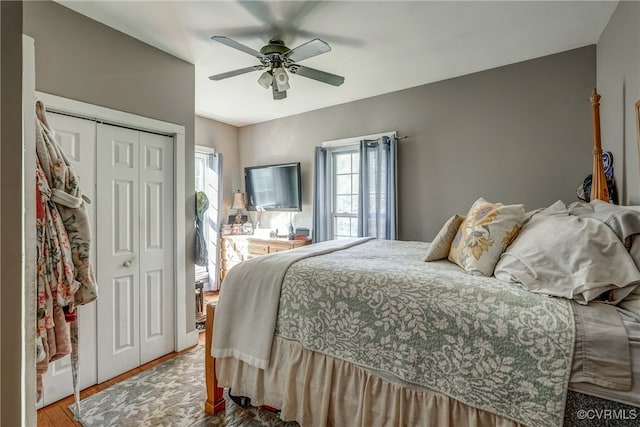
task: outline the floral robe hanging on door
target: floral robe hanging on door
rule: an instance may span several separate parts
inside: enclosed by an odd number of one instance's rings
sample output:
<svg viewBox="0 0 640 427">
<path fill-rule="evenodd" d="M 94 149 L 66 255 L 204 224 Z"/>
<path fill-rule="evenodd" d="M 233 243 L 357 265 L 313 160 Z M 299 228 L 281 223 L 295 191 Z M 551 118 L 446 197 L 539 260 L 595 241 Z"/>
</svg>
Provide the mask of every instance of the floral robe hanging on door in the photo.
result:
<svg viewBox="0 0 640 427">
<path fill-rule="evenodd" d="M 36 129 L 36 153 L 51 189 L 51 199 L 57 206 L 69 237 L 76 279 L 80 282 L 80 286 L 75 295 L 75 304 L 80 305 L 94 301 L 97 297 L 97 286 L 93 269 L 90 260 L 90 246 L 91 234 L 89 218 L 86 208 L 85 202 L 90 202 L 83 195 L 76 175 L 58 142 L 54 139 L 46 118 L 44 104 L 39 100 L 36 105 L 37 124 Z"/>
<path fill-rule="evenodd" d="M 74 278 L 74 270 L 68 236 L 62 220 L 56 206 L 51 200 L 51 191 L 41 167 L 40 163 L 36 158 L 36 223 L 37 287 L 37 340 L 36 344 L 37 358 L 37 398 L 40 399 L 42 388 L 42 375 L 47 371 L 49 363 L 71 353 L 71 343 L 69 329 L 66 323 L 62 307 L 73 304 L 75 291 L 79 288 L 79 284 Z"/>
<path fill-rule="evenodd" d="M 37 400 L 42 396 L 42 375 L 47 371 L 49 363 L 71 353 L 71 359 L 74 390 L 77 398 L 77 373 L 78 369 L 77 348 L 78 342 L 76 316 L 76 306 L 88 303 L 97 298 L 97 287 L 90 259 L 90 228 L 89 219 L 76 175 L 49 127 L 47 122 L 43 103 L 39 100 L 36 104 L 36 152 L 37 156 L 36 177 L 37 290 Z"/>
</svg>

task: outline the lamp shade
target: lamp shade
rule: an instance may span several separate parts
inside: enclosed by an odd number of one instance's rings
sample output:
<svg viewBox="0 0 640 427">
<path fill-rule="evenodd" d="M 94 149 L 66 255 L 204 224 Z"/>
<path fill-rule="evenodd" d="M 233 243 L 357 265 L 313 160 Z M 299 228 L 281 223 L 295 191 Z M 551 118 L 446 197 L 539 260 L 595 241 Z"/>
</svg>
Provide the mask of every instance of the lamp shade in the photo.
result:
<svg viewBox="0 0 640 427">
<path fill-rule="evenodd" d="M 277 67 L 273 69 L 273 80 L 277 87 L 278 91 L 282 92 L 290 89 L 289 80 L 285 70 L 281 67 Z"/>
<path fill-rule="evenodd" d="M 233 202 L 231 208 L 234 209 L 243 209 L 246 207 L 244 197 L 244 193 L 243 193 L 239 191 L 238 192 L 234 194 Z"/>
<path fill-rule="evenodd" d="M 271 84 L 272 84 L 273 78 L 273 77 L 270 71 L 266 71 L 261 74 L 261 75 L 258 80 L 258 82 L 263 88 L 268 89 Z"/>
</svg>

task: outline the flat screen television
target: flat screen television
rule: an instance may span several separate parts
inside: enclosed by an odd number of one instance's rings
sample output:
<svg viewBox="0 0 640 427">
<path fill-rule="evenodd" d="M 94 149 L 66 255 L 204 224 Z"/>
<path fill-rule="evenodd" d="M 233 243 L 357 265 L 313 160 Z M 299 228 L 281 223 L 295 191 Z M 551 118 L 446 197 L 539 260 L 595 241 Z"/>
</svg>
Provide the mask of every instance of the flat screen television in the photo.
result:
<svg viewBox="0 0 640 427">
<path fill-rule="evenodd" d="M 272 211 L 301 211 L 301 183 L 300 162 L 293 163 L 248 167 L 244 168 L 245 180 L 245 185 L 247 196 L 247 209 L 253 211 L 257 210 Z"/>
</svg>

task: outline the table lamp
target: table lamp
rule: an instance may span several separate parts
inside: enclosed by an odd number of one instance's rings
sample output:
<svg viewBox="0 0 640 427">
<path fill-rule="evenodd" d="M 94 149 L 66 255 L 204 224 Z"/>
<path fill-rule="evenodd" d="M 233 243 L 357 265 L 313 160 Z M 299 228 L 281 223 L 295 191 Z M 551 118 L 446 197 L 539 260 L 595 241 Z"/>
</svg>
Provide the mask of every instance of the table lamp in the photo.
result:
<svg viewBox="0 0 640 427">
<path fill-rule="evenodd" d="M 242 215 L 241 211 L 246 208 L 244 197 L 244 193 L 239 190 L 234 194 L 233 202 L 231 208 L 236 210 L 235 224 L 242 224 Z"/>
</svg>

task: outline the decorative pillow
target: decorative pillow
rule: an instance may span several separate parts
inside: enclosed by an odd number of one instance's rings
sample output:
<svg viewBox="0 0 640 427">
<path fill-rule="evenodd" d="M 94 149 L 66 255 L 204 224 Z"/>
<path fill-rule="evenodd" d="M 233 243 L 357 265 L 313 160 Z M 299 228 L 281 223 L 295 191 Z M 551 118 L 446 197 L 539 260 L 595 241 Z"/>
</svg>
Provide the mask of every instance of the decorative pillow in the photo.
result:
<svg viewBox="0 0 640 427">
<path fill-rule="evenodd" d="M 454 215 L 446 221 L 427 250 L 425 261 L 429 262 L 444 259 L 448 256 L 452 242 L 461 224 L 465 218 L 458 215 Z"/>
<path fill-rule="evenodd" d="M 465 219 L 461 224 L 454 238 L 449 252 L 448 259 L 457 264 L 470 274 L 475 275 L 491 276 L 501 254 L 517 235 L 525 217 L 524 209 L 522 204 L 512 205 L 505 205 L 498 203 L 490 203 L 480 197 L 472 206 Z"/>
</svg>

